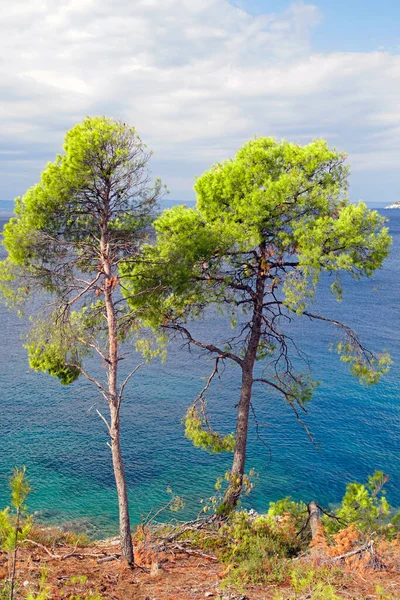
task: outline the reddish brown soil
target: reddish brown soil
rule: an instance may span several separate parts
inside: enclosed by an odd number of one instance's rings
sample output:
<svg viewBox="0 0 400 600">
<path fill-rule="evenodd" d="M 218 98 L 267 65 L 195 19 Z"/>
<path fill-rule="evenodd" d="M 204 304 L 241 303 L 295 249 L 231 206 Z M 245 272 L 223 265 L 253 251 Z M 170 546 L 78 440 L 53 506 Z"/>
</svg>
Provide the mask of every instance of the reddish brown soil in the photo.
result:
<svg viewBox="0 0 400 600">
<path fill-rule="evenodd" d="M 138 567 L 132 570 L 126 565 L 117 560 L 101 563 L 97 562 L 101 554 L 108 555 L 118 552 L 118 545 L 104 542 L 84 548 L 75 549 L 76 555 L 70 555 L 75 550 L 70 547 L 56 548 L 57 558 L 53 558 L 41 548 L 20 549 L 18 557 L 17 570 L 18 590 L 17 599 L 24 597 L 29 589 L 36 590 L 44 567 L 47 572 L 47 584 L 51 589 L 51 600 L 67 599 L 79 597 L 84 599 L 95 593 L 108 600 L 198 600 L 206 598 L 222 598 L 226 600 L 273 600 L 278 588 L 272 585 L 256 586 L 248 586 L 242 590 L 221 589 L 223 567 L 216 561 L 199 556 L 189 556 L 183 553 L 169 552 L 158 555 L 159 562 Z M 400 575 L 397 570 L 386 569 L 380 571 L 346 572 L 335 584 L 336 593 L 349 600 L 400 600 Z M 4 580 L 8 575 L 8 558 L 6 554 L 0 554 L 0 578 Z M 283 586 L 278 589 L 285 600 L 294 598 L 293 593 L 288 587 Z M 381 585 L 387 595 L 378 595 L 376 585 Z M 311 598 L 308 593 L 296 597 L 302 599 Z M 78 580 L 83 576 L 88 579 L 82 581 Z M 78 578 L 75 582 L 70 578 Z"/>
</svg>

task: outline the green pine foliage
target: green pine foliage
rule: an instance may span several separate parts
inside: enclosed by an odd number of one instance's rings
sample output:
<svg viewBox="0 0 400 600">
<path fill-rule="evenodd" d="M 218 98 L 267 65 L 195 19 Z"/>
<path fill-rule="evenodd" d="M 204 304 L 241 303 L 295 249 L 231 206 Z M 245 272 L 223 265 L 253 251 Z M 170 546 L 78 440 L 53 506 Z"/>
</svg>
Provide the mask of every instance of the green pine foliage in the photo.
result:
<svg viewBox="0 0 400 600">
<path fill-rule="evenodd" d="M 212 453 L 220 453 L 226 451 L 233 452 L 235 448 L 235 438 L 233 433 L 224 436 L 206 427 L 204 421 L 196 409 L 193 405 L 188 411 L 184 419 L 185 431 L 185 436 L 197 447 L 202 448 Z"/>
<path fill-rule="evenodd" d="M 297 555 L 304 546 L 303 540 L 297 536 L 292 520 L 282 523 L 270 515 L 264 515 L 254 516 L 247 512 L 242 510 L 230 515 L 225 524 L 219 529 L 218 537 L 214 542 L 216 550 L 220 559 L 227 567 L 227 573 L 225 583 L 240 585 L 245 584 L 266 582 L 275 583 L 281 583 L 285 580 L 289 566 L 289 559 Z"/>
<path fill-rule="evenodd" d="M 26 500 L 31 490 L 31 489 L 26 477 L 26 467 L 15 468 L 9 483 L 11 494 L 11 506 L 6 508 L 0 512 L 0 548 L 4 551 L 10 553 L 14 551 L 27 537 L 32 527 L 32 521 L 27 512 Z"/>
<path fill-rule="evenodd" d="M 290 495 L 275 502 L 270 502 L 268 512 L 268 516 L 273 517 L 281 517 L 285 515 L 289 515 L 293 521 L 298 532 L 303 528 L 307 518 L 307 507 L 305 503 L 301 501 L 297 502 L 293 500 Z"/>
<path fill-rule="evenodd" d="M 24 346 L 27 350 L 30 367 L 36 371 L 46 372 L 50 375 L 58 378 L 61 384 L 68 385 L 77 379 L 81 373 L 80 368 L 83 356 L 90 353 L 85 351 L 84 347 L 79 350 L 74 342 L 76 338 L 79 334 L 77 329 L 72 323 L 67 327 L 61 328 L 56 325 L 57 320 L 55 315 L 49 315 L 49 318 L 44 321 L 37 319 L 34 325 L 28 334 L 26 342 Z"/>
<path fill-rule="evenodd" d="M 271 393 L 280 393 L 293 409 L 296 405 L 301 409 L 309 402 L 317 385 L 306 366 L 303 371 L 298 359 L 298 347 L 293 344 L 289 334 L 290 322 L 297 318 L 328 324 L 338 332 L 340 340 L 337 349 L 341 360 L 349 364 L 352 373 L 364 383 L 373 384 L 388 371 L 391 361 L 386 352 L 373 353 L 363 347 L 354 331 L 329 315 L 313 314 L 311 307 L 323 272 L 333 275 L 332 293 L 339 301 L 343 296 L 340 276 L 345 273 L 356 279 L 372 274 L 388 255 L 391 242 L 384 218 L 361 202 L 357 205 L 350 203 L 347 197 L 348 168 L 345 154 L 330 148 L 325 140 L 317 140 L 304 146 L 270 138 L 257 138 L 245 144 L 232 159 L 214 165 L 195 181 L 196 207 L 177 206 L 162 213 L 155 221 L 156 242 L 144 246 L 142 255 L 135 264 L 121 264 L 120 276 L 124 283 L 123 291 L 131 308 L 139 311 L 141 324 L 153 330 L 165 342 L 165 332 L 181 333 L 188 343 L 203 348 L 224 360 L 233 360 L 239 365 L 249 351 L 249 343 L 260 301 L 255 299 L 261 288 L 263 295 L 262 322 L 257 342 L 256 359 L 266 367 L 264 381 Z M 220 344 L 205 340 L 192 340 L 190 323 L 194 319 L 206 318 L 208 307 L 218 310 L 232 326 L 232 336 Z M 209 450 L 211 438 L 191 417 L 188 422 L 187 433 L 194 443 Z"/>
<path fill-rule="evenodd" d="M 154 207 L 163 187 L 158 179 L 153 186 L 148 185 L 147 163 L 150 154 L 132 126 L 106 117 L 88 117 L 74 127 L 66 134 L 62 153 L 44 169 L 39 182 L 16 200 L 15 215 L 4 227 L 3 242 L 8 257 L 0 262 L 0 292 L 10 307 L 25 311 L 28 302 L 37 292 L 44 301 L 39 310 L 29 303 L 27 311 L 31 316 L 32 328 L 26 344 L 30 366 L 58 378 L 62 384 L 70 384 L 80 376 L 83 359 L 102 346 L 107 346 L 99 248 L 103 213 L 107 213 L 107 240 L 115 261 L 120 262 L 136 253 L 140 245 L 149 235 L 148 228 L 153 218 Z M 120 317 L 125 320 L 119 331 L 119 342 L 125 339 L 135 331 L 135 319 L 128 319 L 129 309 Z M 112 285 L 119 286 L 120 282 L 115 278 Z M 108 189 L 109 198 L 104 198 Z"/>
<path fill-rule="evenodd" d="M 369 534 L 378 532 L 389 535 L 393 535 L 399 532 L 399 517 L 393 514 L 393 510 L 387 500 L 384 486 L 389 478 L 381 471 L 375 471 L 374 474 L 369 476 L 366 484 L 355 482 L 349 483 L 346 487 L 346 491 L 340 506 L 335 512 L 337 519 L 325 516 L 323 520 L 325 528 L 329 533 L 333 533 L 353 523 L 359 531 Z"/>
<path fill-rule="evenodd" d="M 30 366 L 58 378 L 66 386 L 82 375 L 96 387 L 109 408 L 110 421 L 107 425 L 111 440 L 119 502 L 122 554 L 131 563 L 133 559 L 125 475 L 120 466 L 122 459 L 119 437 L 120 423 L 120 407 L 125 387 L 135 372 L 133 367 L 129 376 L 120 381 L 119 364 L 122 358 L 119 345 L 137 333 L 136 315 L 122 298 L 118 268 L 125 262 L 134 262 L 144 241 L 149 239 L 156 203 L 161 193 L 161 184 L 158 179 L 152 185 L 148 165 L 151 155 L 133 128 L 120 121 L 105 117 L 88 117 L 67 132 L 62 153 L 43 170 L 39 182 L 16 200 L 16 216 L 5 225 L 3 242 L 7 255 L 0 263 L 0 291 L 11 308 L 25 309 L 33 323 L 26 344 Z M 94 356 L 104 369 L 104 376 L 98 381 L 93 363 L 85 359 Z"/>
</svg>

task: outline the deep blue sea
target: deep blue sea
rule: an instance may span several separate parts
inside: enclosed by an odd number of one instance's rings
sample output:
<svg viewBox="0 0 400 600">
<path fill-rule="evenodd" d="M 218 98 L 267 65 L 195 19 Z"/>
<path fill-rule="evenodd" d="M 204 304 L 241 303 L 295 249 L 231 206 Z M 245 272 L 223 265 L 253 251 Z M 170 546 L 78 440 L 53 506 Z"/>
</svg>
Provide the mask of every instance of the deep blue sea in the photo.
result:
<svg viewBox="0 0 400 600">
<path fill-rule="evenodd" d="M 346 483 L 356 480 L 362 481 L 377 468 L 389 474 L 388 499 L 394 506 L 400 505 L 400 211 L 380 211 L 387 216 L 393 239 L 391 256 L 372 279 L 360 281 L 346 280 L 344 299 L 339 304 L 330 296 L 328 279 L 322 281 L 315 308 L 354 327 L 367 345 L 376 350 L 387 349 L 395 360 L 391 372 L 376 386 L 364 387 L 348 373 L 348 369 L 328 347 L 337 339 L 335 331 L 321 323 L 313 325 L 303 318 L 294 325 L 295 336 L 310 357 L 313 374 L 321 383 L 310 405 L 306 421 L 321 449 L 316 450 L 281 398 L 263 389 L 255 389 L 254 403 L 265 446 L 257 440 L 254 422 L 251 426 L 247 465 L 259 473 L 254 491 L 245 502 L 260 511 L 267 509 L 269 502 L 287 495 L 307 501 L 314 499 L 325 506 L 341 500 Z M 95 537 L 117 532 L 117 501 L 105 428 L 95 409 L 106 409 L 94 389 L 82 380 L 64 388 L 49 376 L 30 372 L 21 339 L 26 329 L 25 322 L 1 306 L 0 362 L 1 417 L 0 422 L 0 508 L 8 503 L 7 481 L 14 465 L 26 465 L 33 489 L 28 506 L 47 522 L 72 522 L 88 529 Z M 143 367 L 131 381 L 122 409 L 122 436 L 133 523 L 138 523 L 150 510 L 159 508 L 168 501 L 167 486 L 185 499 L 186 507 L 182 513 L 166 514 L 164 518 L 195 516 L 201 509 L 200 499 L 213 495 L 215 479 L 229 468 L 231 455 L 210 455 L 193 447 L 184 437 L 181 421 L 186 409 L 202 387 L 211 367 L 210 358 L 189 354 L 176 343 L 170 346 L 167 363 L 154 362 Z M 238 401 L 239 371 L 229 366 L 220 380 L 215 382 L 209 395 L 210 410 L 215 428 L 227 432 L 234 429 L 235 405 Z M 207 323 L 196 325 L 203 335 L 216 336 L 223 327 L 220 316 L 211 315 Z M 141 360 L 132 354 L 131 364 Z"/>
</svg>

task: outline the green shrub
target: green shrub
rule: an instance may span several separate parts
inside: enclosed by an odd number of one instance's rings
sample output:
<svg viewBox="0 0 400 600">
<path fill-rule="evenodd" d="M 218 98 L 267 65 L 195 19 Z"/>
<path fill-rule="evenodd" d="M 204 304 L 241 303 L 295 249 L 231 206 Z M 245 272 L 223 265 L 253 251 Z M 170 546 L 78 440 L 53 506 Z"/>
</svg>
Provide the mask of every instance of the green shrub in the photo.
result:
<svg viewBox="0 0 400 600">
<path fill-rule="evenodd" d="M 11 507 L 7 507 L 2 511 L 0 511 L 0 547 L 4 552 L 13 552 L 27 536 L 32 527 L 31 517 L 27 515 L 27 510 L 25 503 L 27 497 L 31 489 L 26 479 L 25 472 L 26 474 L 25 466 L 20 469 L 15 469 L 9 484 L 11 492 Z"/>
<path fill-rule="evenodd" d="M 7 581 L 0 583 L 0 600 L 9 600 L 10 594 L 10 583 Z"/>
<path fill-rule="evenodd" d="M 287 574 L 290 579 L 290 590 L 286 588 L 284 594 L 280 592 L 275 593 L 274 600 L 338 600 L 345 600 L 342 596 L 338 595 L 333 582 L 343 576 L 343 571 L 338 567 L 315 566 L 311 563 L 295 564 L 288 564 Z"/>
<path fill-rule="evenodd" d="M 221 560 L 226 564 L 231 565 L 228 577 L 230 581 L 252 582 L 269 581 L 280 582 L 284 580 L 287 567 L 286 559 L 296 556 L 302 549 L 302 543 L 297 535 L 293 520 L 289 516 L 278 523 L 273 516 L 267 515 L 254 518 L 245 511 L 240 511 L 231 516 L 226 525 L 221 527 L 220 534 L 227 542 L 225 546 L 220 553 Z"/>
<path fill-rule="evenodd" d="M 327 516 L 323 517 L 323 523 L 325 528 L 328 533 L 335 533 L 341 529 L 353 523 L 358 530 L 366 534 L 377 533 L 381 533 L 394 534 L 400 531 L 400 516 L 398 515 L 392 519 L 391 524 L 389 523 L 392 510 L 386 498 L 386 490 L 382 489 L 389 478 L 380 471 L 375 471 L 373 475 L 369 476 L 367 484 L 363 484 L 355 482 L 347 485 L 345 494 L 342 500 L 341 505 L 335 512 L 337 519 L 333 519 Z"/>
<path fill-rule="evenodd" d="M 303 501 L 297 502 L 292 500 L 290 496 L 288 496 L 275 502 L 271 502 L 269 506 L 268 515 L 272 517 L 277 517 L 287 515 L 291 517 L 295 526 L 298 531 L 302 529 L 307 521 L 308 515 L 307 505 Z"/>
</svg>

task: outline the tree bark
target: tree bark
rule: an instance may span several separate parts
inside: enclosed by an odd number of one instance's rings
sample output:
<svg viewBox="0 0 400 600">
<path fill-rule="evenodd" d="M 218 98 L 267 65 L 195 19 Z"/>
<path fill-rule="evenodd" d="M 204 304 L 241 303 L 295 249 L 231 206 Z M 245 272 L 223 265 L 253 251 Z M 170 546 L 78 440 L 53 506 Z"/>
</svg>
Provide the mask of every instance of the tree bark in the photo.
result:
<svg viewBox="0 0 400 600">
<path fill-rule="evenodd" d="M 126 481 L 122 458 L 120 440 L 120 436 L 119 413 L 118 408 L 113 405 L 110 407 L 111 417 L 111 425 L 110 429 L 112 457 L 113 467 L 118 497 L 121 552 L 122 557 L 130 564 L 133 565 L 134 559 L 130 523 L 128 498 Z"/>
<path fill-rule="evenodd" d="M 249 367 L 242 369 L 242 381 L 240 401 L 238 407 L 236 431 L 236 440 L 235 449 L 231 473 L 231 479 L 224 498 L 223 507 L 224 512 L 228 513 L 235 509 L 242 490 L 246 456 L 249 413 L 251 400 L 252 389 L 253 369 L 254 363 Z"/>
<path fill-rule="evenodd" d="M 320 512 L 318 507 L 315 501 L 311 501 L 307 506 L 309 516 L 309 520 L 311 531 L 312 539 L 314 539 L 318 532 L 318 527 L 320 523 Z"/>
<path fill-rule="evenodd" d="M 118 392 L 118 365 L 119 361 L 118 350 L 118 327 L 113 298 L 112 269 L 108 254 L 107 235 L 103 233 L 101 244 L 102 264 L 105 278 L 104 283 L 104 296 L 107 320 L 109 345 L 108 368 L 108 399 L 111 419 L 110 426 L 111 447 L 113 467 L 118 497 L 121 552 L 122 557 L 130 564 L 134 565 L 134 559 L 130 523 L 127 488 L 120 443 L 120 423 L 119 419 L 120 405 L 120 398 Z"/>
<path fill-rule="evenodd" d="M 265 249 L 265 244 L 260 245 L 259 266 L 256 283 L 256 291 L 254 299 L 254 304 L 252 324 L 250 337 L 246 353 L 242 363 L 242 379 L 240 400 L 238 407 L 234 456 L 232 466 L 230 482 L 226 492 L 222 506 L 222 511 L 226 514 L 235 509 L 242 490 L 246 456 L 249 414 L 251 402 L 254 366 L 260 341 L 262 328 L 263 309 L 265 282 L 265 274 L 261 263 L 264 259 Z"/>
</svg>

